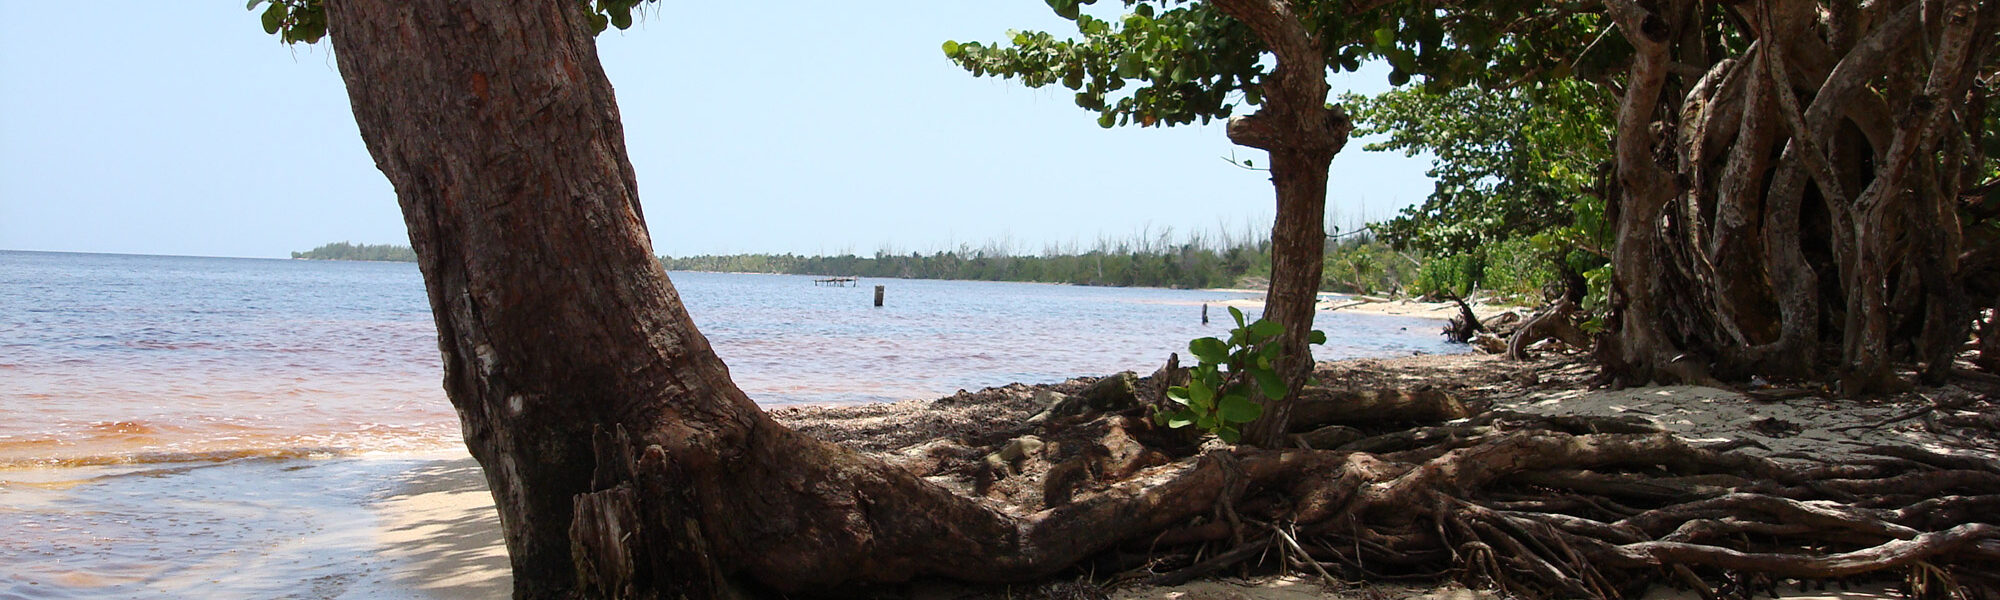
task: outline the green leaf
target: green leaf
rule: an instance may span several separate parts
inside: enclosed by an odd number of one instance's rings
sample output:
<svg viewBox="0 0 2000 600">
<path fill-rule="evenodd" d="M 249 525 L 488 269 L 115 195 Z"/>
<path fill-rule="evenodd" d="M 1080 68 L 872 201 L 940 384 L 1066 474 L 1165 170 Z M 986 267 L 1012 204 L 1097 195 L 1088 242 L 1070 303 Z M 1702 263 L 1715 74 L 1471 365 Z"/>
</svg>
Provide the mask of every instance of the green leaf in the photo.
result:
<svg viewBox="0 0 2000 600">
<path fill-rule="evenodd" d="M 1207 386 L 1192 386 L 1190 390 L 1188 406 L 1197 411 L 1202 412 L 1208 412 L 1213 406 L 1213 401 L 1215 392 L 1214 388 Z"/>
<path fill-rule="evenodd" d="M 1266 398 L 1273 400 L 1283 399 L 1289 391 L 1282 379 L 1273 371 L 1260 369 L 1252 372 L 1259 385 L 1260 390 Z"/>
<path fill-rule="evenodd" d="M 1190 396 L 1189 388 L 1185 386 L 1174 386 L 1169 387 L 1166 394 L 1167 398 L 1175 401 L 1183 405 L 1187 404 Z"/>
<path fill-rule="evenodd" d="M 1310 344 L 1318 345 L 1326 343 L 1327 337 L 1324 331 L 1314 330 L 1308 333 L 1307 341 Z"/>
<path fill-rule="evenodd" d="M 255 10 L 257 6 L 258 6 L 269 0 L 249 0 L 246 6 L 246 10 Z"/>
<path fill-rule="evenodd" d="M 261 16 L 262 26 L 268 34 L 276 34 L 282 29 L 287 11 L 284 4 L 277 2 L 272 2 L 269 7 Z"/>
<path fill-rule="evenodd" d="M 1204 363 L 1218 364 L 1227 362 L 1229 353 L 1227 345 L 1221 340 L 1211 337 L 1206 337 L 1192 340 L 1189 345 L 1189 351 Z"/>
<path fill-rule="evenodd" d="M 1056 14 L 1066 19 L 1075 20 L 1080 14 L 1079 9 L 1078 0 L 1047 0 L 1047 2 Z"/>
<path fill-rule="evenodd" d="M 1236 307 L 1230 306 L 1228 309 L 1239 328 L 1245 326 L 1245 317 L 1243 312 Z"/>
<path fill-rule="evenodd" d="M 1249 167 L 1254 167 L 1254 161 L 1249 159 L 1244 159 L 1242 162 L 1244 166 Z"/>
<path fill-rule="evenodd" d="M 1154 11 L 1153 6 L 1141 3 L 1134 7 L 1134 12 L 1140 16 L 1150 18 L 1154 16 Z"/>
<path fill-rule="evenodd" d="M 1246 423 L 1254 421 L 1262 415 L 1264 410 L 1261 404 L 1239 396 L 1229 396 L 1219 408 L 1219 416 L 1225 423 Z"/>
<path fill-rule="evenodd" d="M 1261 319 L 1249 325 L 1249 330 L 1252 335 L 1253 342 L 1271 338 L 1277 336 L 1283 332 L 1283 327 L 1277 322 L 1265 319 Z"/>
<path fill-rule="evenodd" d="M 317 43 L 324 35 L 326 31 L 326 24 L 317 22 L 301 22 L 285 35 L 289 41 L 310 44 Z"/>
<path fill-rule="evenodd" d="M 1234 444 L 1240 440 L 1241 436 L 1240 432 L 1233 427 L 1224 426 L 1216 430 L 1216 434 L 1218 438 L 1227 443 Z"/>
<path fill-rule="evenodd" d="M 960 44 L 955 41 L 949 40 L 943 42 L 942 48 L 945 55 L 951 58 L 957 58 L 961 51 Z"/>
<path fill-rule="evenodd" d="M 1135 54 L 1128 53 L 1120 58 L 1116 68 L 1116 75 L 1122 78 L 1137 78 L 1143 76 L 1144 72 L 1144 65 L 1140 58 Z"/>
<path fill-rule="evenodd" d="M 625 30 L 630 28 L 633 23 L 633 18 L 629 7 L 611 11 L 609 18 L 610 24 L 620 30 Z"/>
<path fill-rule="evenodd" d="M 1183 428 L 1188 426 L 1194 424 L 1193 420 L 1184 415 L 1176 415 L 1168 418 L 1165 422 L 1167 427 L 1175 429 Z"/>
<path fill-rule="evenodd" d="M 1373 38 L 1377 46 L 1385 48 L 1393 46 L 1395 41 L 1395 31 L 1387 27 L 1383 27 L 1373 31 Z"/>
<path fill-rule="evenodd" d="M 1103 128 L 1111 128 L 1116 124 L 1115 113 L 1105 112 L 1100 114 L 1100 115 L 1096 122 Z"/>
</svg>

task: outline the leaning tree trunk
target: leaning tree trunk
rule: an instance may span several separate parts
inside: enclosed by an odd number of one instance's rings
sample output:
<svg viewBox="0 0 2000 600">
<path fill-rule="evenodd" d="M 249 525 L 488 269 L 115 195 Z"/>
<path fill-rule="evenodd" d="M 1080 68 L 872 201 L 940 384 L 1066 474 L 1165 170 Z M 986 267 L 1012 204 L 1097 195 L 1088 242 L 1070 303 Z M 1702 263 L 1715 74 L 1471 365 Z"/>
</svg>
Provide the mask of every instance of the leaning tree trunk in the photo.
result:
<svg viewBox="0 0 2000 600">
<path fill-rule="evenodd" d="M 1894 0 L 1861 6 L 1800 0 L 1732 4 L 1607 0 L 1622 32 L 1635 48 L 1619 119 L 1617 153 L 1621 192 L 1613 206 L 1617 235 L 1611 338 L 1599 351 L 1610 372 L 1626 383 L 1763 377 L 1838 381 L 1852 395 L 1894 388 L 1896 361 L 1923 363 L 1925 381 L 1941 382 L 1965 337 L 1972 313 L 1960 258 L 1966 244 L 1958 195 L 1980 164 L 1969 144 L 1969 85 L 1993 56 L 1997 18 L 1991 1 Z M 1734 56 L 1714 57 L 1715 50 L 1732 46 L 1731 34 L 1750 43 Z"/>
<path fill-rule="evenodd" d="M 1287 0 L 1220 0 L 1214 4 L 1226 14 L 1248 25 L 1278 59 L 1273 73 L 1263 83 L 1264 107 L 1252 115 L 1230 120 L 1227 133 L 1233 143 L 1269 151 L 1271 178 L 1276 191 L 1277 210 L 1273 226 L 1272 275 L 1262 316 L 1285 327 L 1279 343 L 1285 352 L 1276 369 L 1286 380 L 1288 389 L 1298 390 L 1314 365 L 1308 340 L 1313 324 L 1324 261 L 1325 232 L 1323 226 L 1328 172 L 1332 158 L 1344 147 L 1352 127 L 1348 117 L 1337 108 L 1327 108 L 1326 58 L 1315 35 L 1306 29 Z M 1284 446 L 1291 422 L 1291 396 L 1279 399 L 1262 398 L 1264 416 L 1246 426 L 1242 439 L 1251 444 L 1269 448 Z"/>
<path fill-rule="evenodd" d="M 1048 575 L 1114 543 L 1208 512 L 1227 489 L 1223 468 L 1207 463 L 1094 495 L 1058 510 L 1018 516 L 956 494 L 901 470 L 775 424 L 742 393 L 689 317 L 651 249 L 611 87 L 599 64 L 582 2 L 460 3 L 443 0 L 345 0 L 327 3 L 329 29 L 363 141 L 398 195 L 439 330 L 447 394 L 459 412 L 467 445 L 487 473 L 513 566 L 516 597 L 623 596 L 724 597 L 743 584 L 789 592 L 853 581 L 899 581 L 926 574 L 976 581 L 1022 580 Z"/>
<path fill-rule="evenodd" d="M 655 261 L 642 219 L 615 101 L 575 1 L 502 5 L 376 0 L 344 0 L 327 4 L 333 45 L 362 137 L 397 193 L 435 315 L 448 395 L 459 411 L 467 446 L 483 466 L 501 516 L 519 597 L 553 597 L 565 594 L 574 583 L 569 538 L 573 497 L 591 488 L 593 431 L 617 424 L 656 421 L 755 423 L 758 410 L 734 387 Z M 723 443 L 741 430 L 694 426 L 683 432 L 692 444 Z"/>
</svg>

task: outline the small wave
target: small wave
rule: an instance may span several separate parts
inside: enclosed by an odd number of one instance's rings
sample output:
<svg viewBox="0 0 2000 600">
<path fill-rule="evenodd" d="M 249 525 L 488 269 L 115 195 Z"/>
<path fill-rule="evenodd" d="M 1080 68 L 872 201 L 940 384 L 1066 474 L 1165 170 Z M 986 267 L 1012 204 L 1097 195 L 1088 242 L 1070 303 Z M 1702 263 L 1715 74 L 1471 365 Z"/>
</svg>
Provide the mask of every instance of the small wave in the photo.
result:
<svg viewBox="0 0 2000 600">
<path fill-rule="evenodd" d="M 139 465 L 165 465 L 181 463 L 216 463 L 247 459 L 287 459 L 335 457 L 357 454 L 354 449 L 323 447 L 294 448 L 245 449 L 184 452 L 150 452 L 16 460 L 0 460 L 0 471 L 13 470 Z"/>
<path fill-rule="evenodd" d="M 90 432 L 100 434 L 123 434 L 134 435 L 159 433 L 158 429 L 142 422 L 132 421 L 102 421 L 89 424 L 85 427 Z"/>
</svg>

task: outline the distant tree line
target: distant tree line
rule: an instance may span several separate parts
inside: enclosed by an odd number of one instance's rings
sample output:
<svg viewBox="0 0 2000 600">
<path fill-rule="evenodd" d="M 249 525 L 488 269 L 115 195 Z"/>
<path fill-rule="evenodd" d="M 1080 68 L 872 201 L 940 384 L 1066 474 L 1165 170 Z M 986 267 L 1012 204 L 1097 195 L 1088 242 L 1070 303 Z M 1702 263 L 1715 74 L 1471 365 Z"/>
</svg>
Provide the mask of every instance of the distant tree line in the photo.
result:
<svg viewBox="0 0 2000 600">
<path fill-rule="evenodd" d="M 743 254 L 660 257 L 667 270 L 689 271 L 1034 282 L 1102 286 L 1134 286 L 1175 288 L 1262 287 L 1270 275 L 1271 243 L 1266 237 L 1193 234 L 1179 239 L 1169 232 L 1159 235 L 1140 234 L 1124 240 L 1101 239 L 1091 248 L 1051 246 L 1038 255 L 1017 254 L 998 241 L 977 248 L 967 245 L 928 254 L 878 251 L 872 257 L 853 255 Z M 1398 294 L 1419 277 L 1420 262 L 1408 253 L 1398 252 L 1363 228 L 1328 242 L 1321 290 L 1357 294 Z M 294 259 L 414 262 L 416 256 L 408 246 L 338 242 L 291 254 Z"/>
<path fill-rule="evenodd" d="M 1156 236 L 1140 235 L 1124 240 L 1101 240 L 1091 249 L 1051 247 L 1038 255 L 1015 254 L 1001 244 L 908 254 L 880 250 L 873 255 L 808 256 L 793 254 L 746 254 L 663 257 L 661 262 L 668 270 L 841 276 L 1036 282 L 1107 286 L 1138 286 L 1176 288 L 1261 287 L 1270 274 L 1271 244 L 1267 238 L 1192 235 L 1177 240 L 1169 233 Z M 1400 292 L 1418 269 L 1415 260 L 1374 239 L 1370 231 L 1362 230 L 1327 245 L 1327 266 L 1322 279 L 1323 290 L 1367 294 Z"/>
<path fill-rule="evenodd" d="M 395 245 L 356 244 L 348 242 L 337 242 L 322 245 L 304 252 L 293 251 L 290 256 L 295 259 L 373 261 L 400 262 L 416 262 L 416 257 L 411 247 Z"/>
<path fill-rule="evenodd" d="M 901 254 L 885 250 L 868 257 L 846 254 L 834 256 L 804 256 L 792 254 L 703 255 L 679 258 L 663 257 L 662 262 L 668 270 L 797 274 L 809 275 L 1036 282 L 1110 286 L 1140 286 L 1186 288 L 1226 287 L 1243 279 L 1269 276 L 1269 240 L 1257 238 L 1235 240 L 1194 235 L 1176 241 L 1170 233 L 1157 236 L 1140 235 L 1126 240 L 1101 240 L 1091 249 L 1051 247 L 1038 255 L 1017 255 L 998 242 L 977 249 L 965 244 L 954 250 Z"/>
</svg>

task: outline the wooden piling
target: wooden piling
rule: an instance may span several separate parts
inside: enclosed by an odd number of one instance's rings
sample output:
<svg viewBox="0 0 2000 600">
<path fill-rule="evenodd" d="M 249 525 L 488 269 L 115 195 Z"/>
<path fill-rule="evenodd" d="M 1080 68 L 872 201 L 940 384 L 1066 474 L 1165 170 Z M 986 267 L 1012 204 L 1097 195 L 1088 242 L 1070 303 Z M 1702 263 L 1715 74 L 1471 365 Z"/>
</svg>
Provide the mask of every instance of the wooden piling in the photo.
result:
<svg viewBox="0 0 2000 600">
<path fill-rule="evenodd" d="M 884 302 L 885 285 L 876 285 L 874 291 L 874 307 L 882 307 Z"/>
</svg>

